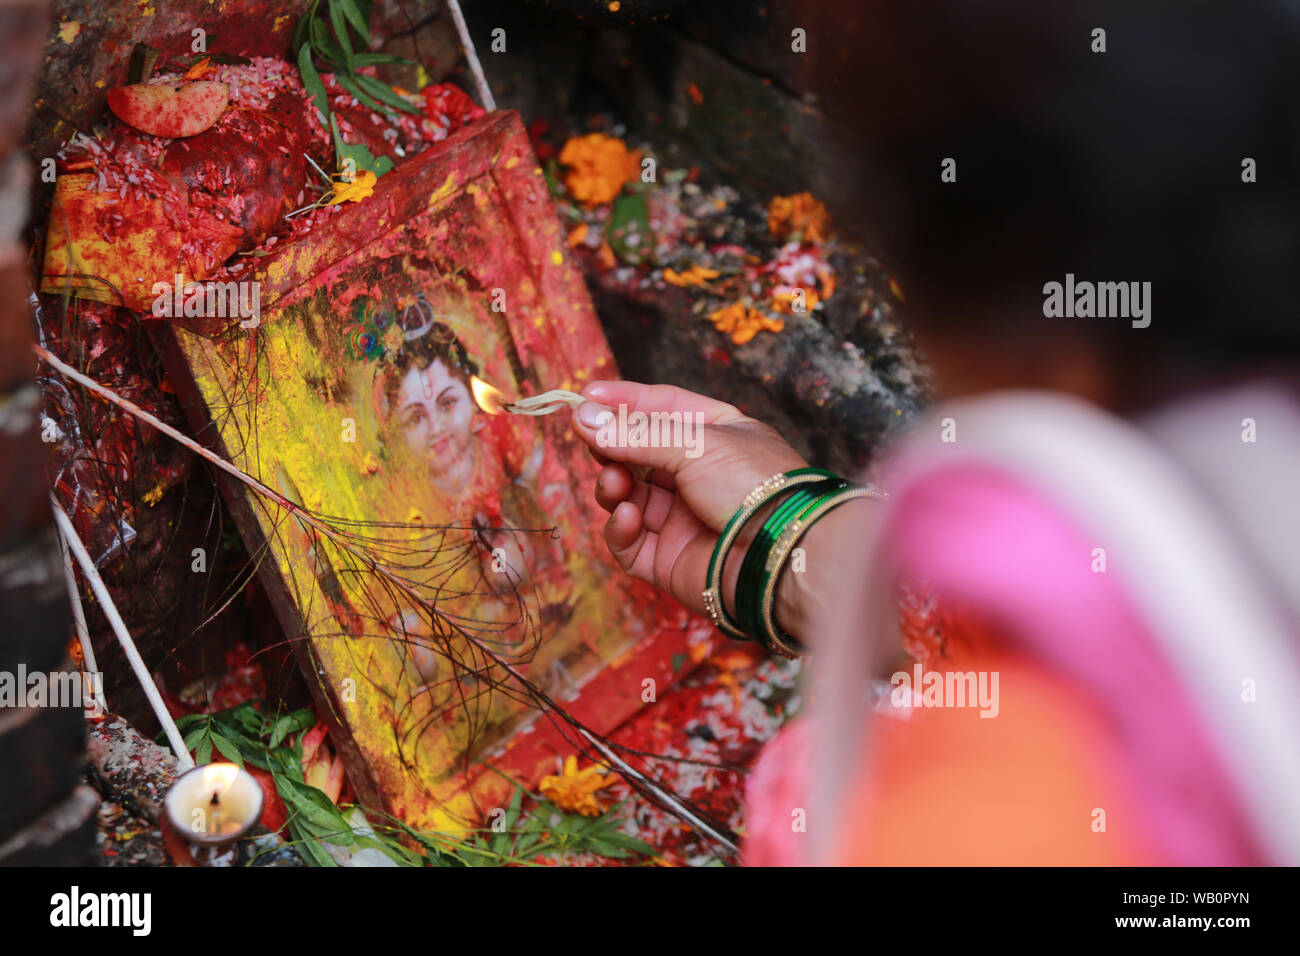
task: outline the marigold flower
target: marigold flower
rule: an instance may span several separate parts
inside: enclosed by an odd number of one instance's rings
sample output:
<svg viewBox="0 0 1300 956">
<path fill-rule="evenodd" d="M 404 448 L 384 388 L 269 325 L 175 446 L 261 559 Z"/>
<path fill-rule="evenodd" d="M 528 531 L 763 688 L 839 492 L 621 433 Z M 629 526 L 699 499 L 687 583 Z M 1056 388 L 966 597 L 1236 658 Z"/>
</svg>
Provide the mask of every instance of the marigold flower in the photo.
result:
<svg viewBox="0 0 1300 956">
<path fill-rule="evenodd" d="M 596 792 L 614 783 L 617 778 L 612 774 L 602 774 L 600 765 L 593 765 L 581 771 L 577 770 L 577 757 L 571 754 L 565 761 L 562 774 L 543 777 L 539 784 L 539 791 L 557 807 L 567 812 L 581 814 L 585 816 L 598 816 L 605 811 L 596 796 Z"/>
<path fill-rule="evenodd" d="M 800 312 L 811 312 L 817 307 L 821 300 L 816 289 L 786 286 L 778 286 L 773 290 L 772 303 L 774 311 L 790 314 L 795 314 L 794 303 L 799 292 L 803 292 L 803 306 Z"/>
<path fill-rule="evenodd" d="M 214 72 L 214 68 L 211 63 L 211 58 L 205 56 L 197 62 L 188 70 L 184 74 L 184 79 L 195 80 L 200 79 L 209 73 Z"/>
<path fill-rule="evenodd" d="M 821 287 L 821 299 L 830 299 L 834 293 L 836 286 L 836 280 L 833 272 L 828 267 L 823 271 L 818 271 Z"/>
<path fill-rule="evenodd" d="M 741 302 L 736 302 L 710 313 L 709 318 L 719 331 L 730 335 L 732 342 L 737 345 L 745 344 L 754 338 L 759 331 L 766 330 L 776 333 L 783 330 L 784 324 L 783 320 L 771 318 L 756 309 Z"/>
<path fill-rule="evenodd" d="M 565 185 L 571 195 L 579 202 L 594 205 L 610 202 L 618 195 L 624 184 L 638 178 L 640 170 L 640 152 L 628 150 L 622 140 L 600 133 L 593 133 L 589 135 L 568 139 L 560 154 L 559 161 L 570 169 L 565 177 Z"/>
<path fill-rule="evenodd" d="M 702 267 L 697 265 L 692 265 L 681 274 L 670 268 L 663 269 L 663 279 L 671 284 L 681 287 L 691 286 L 698 287 L 704 286 L 707 281 L 716 278 L 720 275 L 719 271 Z"/>
<path fill-rule="evenodd" d="M 351 181 L 347 181 L 340 175 L 334 176 L 333 195 L 324 205 L 334 205 L 347 201 L 358 202 L 372 195 L 377 178 L 375 173 L 369 170 L 359 169 Z"/>
<path fill-rule="evenodd" d="M 829 238 L 830 218 L 826 206 L 807 192 L 788 196 L 777 196 L 771 200 L 768 210 L 768 229 L 773 236 L 783 241 L 797 233 L 804 242 L 823 243 Z"/>
<path fill-rule="evenodd" d="M 602 241 L 601 245 L 598 251 L 598 259 L 601 265 L 606 269 L 613 269 L 617 267 L 618 263 L 617 259 L 608 241 Z"/>
</svg>

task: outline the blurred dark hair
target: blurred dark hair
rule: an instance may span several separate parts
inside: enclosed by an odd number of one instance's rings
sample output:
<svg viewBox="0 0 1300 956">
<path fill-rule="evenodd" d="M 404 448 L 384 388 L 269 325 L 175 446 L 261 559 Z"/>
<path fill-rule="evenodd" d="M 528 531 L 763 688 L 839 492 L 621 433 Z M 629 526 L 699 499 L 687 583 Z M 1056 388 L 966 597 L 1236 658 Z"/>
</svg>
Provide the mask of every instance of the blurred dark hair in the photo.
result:
<svg viewBox="0 0 1300 956">
<path fill-rule="evenodd" d="M 1057 0 L 807 0 L 810 77 L 826 111 L 856 133 L 860 232 L 878 237 L 903 274 L 911 313 L 924 324 L 977 323 L 1000 335 L 1033 335 L 1049 323 L 1073 323 L 1102 341 L 1113 356 L 1211 358 L 1293 357 L 1300 352 L 1300 229 L 1297 181 L 1300 170 L 1300 4 L 1281 0 L 1244 3 L 1153 0 L 1061 3 Z M 1043 285 L 1068 273 L 1080 280 L 1152 282 L 1152 325 L 1141 330 L 1118 318 L 1043 318 Z M 956 159 L 956 183 L 940 182 L 941 161 Z M 1106 53 L 1092 53 L 1093 28 L 1105 29 Z M 1255 159 L 1257 182 L 1242 182 L 1243 158 Z"/>
</svg>

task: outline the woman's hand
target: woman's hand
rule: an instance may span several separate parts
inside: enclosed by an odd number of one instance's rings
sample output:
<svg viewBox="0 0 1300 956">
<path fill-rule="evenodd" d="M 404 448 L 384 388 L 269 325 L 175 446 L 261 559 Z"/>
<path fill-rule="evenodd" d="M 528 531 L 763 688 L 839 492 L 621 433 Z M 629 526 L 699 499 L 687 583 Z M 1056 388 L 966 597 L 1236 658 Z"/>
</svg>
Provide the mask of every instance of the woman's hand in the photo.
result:
<svg viewBox="0 0 1300 956">
<path fill-rule="evenodd" d="M 603 467 L 597 479 L 595 499 L 611 515 L 603 534 L 613 557 L 630 575 L 657 586 L 697 613 L 704 613 L 703 598 L 709 560 L 720 533 L 750 491 L 770 476 L 808 465 L 773 428 L 744 415 L 732 406 L 673 386 L 601 381 L 588 384 L 581 394 L 589 400 L 573 412 L 573 427 Z M 622 447 L 608 439 L 615 437 L 620 405 L 626 406 L 626 413 L 681 412 L 686 447 Z M 723 584 L 723 597 L 729 612 L 734 614 L 734 589 L 748 535 L 741 535 L 728 559 Z M 798 636 L 790 616 L 796 613 L 787 600 L 785 615 L 777 614 L 789 632 Z M 602 439 L 602 415 L 614 416 L 604 430 Z M 746 528 L 755 529 L 761 521 L 754 520 Z"/>
</svg>

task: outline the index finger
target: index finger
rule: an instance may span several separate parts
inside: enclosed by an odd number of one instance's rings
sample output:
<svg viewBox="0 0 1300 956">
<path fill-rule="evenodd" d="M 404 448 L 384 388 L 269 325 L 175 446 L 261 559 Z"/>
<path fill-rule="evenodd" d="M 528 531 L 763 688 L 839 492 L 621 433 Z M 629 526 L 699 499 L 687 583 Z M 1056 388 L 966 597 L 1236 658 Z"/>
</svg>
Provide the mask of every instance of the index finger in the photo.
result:
<svg viewBox="0 0 1300 956">
<path fill-rule="evenodd" d="M 581 390 L 583 397 L 609 407 L 626 405 L 629 411 L 702 414 L 707 424 L 724 424 L 748 418 L 731 405 L 676 386 L 660 384 L 652 385 L 627 381 L 592 381 Z"/>
</svg>

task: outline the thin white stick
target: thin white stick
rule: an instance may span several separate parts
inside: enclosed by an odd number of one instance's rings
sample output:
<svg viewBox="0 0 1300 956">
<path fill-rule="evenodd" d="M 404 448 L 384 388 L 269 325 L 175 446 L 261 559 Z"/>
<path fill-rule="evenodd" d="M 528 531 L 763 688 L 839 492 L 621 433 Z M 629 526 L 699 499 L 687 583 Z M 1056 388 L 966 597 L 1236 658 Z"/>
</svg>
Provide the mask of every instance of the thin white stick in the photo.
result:
<svg viewBox="0 0 1300 956">
<path fill-rule="evenodd" d="M 182 771 L 192 768 L 194 763 L 187 750 L 177 727 L 163 702 L 154 682 L 119 614 L 108 590 L 67 515 L 56 501 L 52 500 L 54 517 L 66 545 L 75 557 L 103 610 L 171 745 Z"/>
<path fill-rule="evenodd" d="M 90 640 L 79 591 L 71 561 L 71 557 L 64 536 L 60 534 L 59 539 L 60 549 L 64 562 L 65 576 L 71 601 L 77 635 L 82 650 L 85 673 L 98 675 L 99 671 L 92 644 Z M 95 701 L 99 713 L 107 712 L 106 702 L 102 691 L 102 680 L 96 680 Z"/>
<path fill-rule="evenodd" d="M 304 157 L 313 168 L 322 175 L 328 185 L 332 188 L 333 186 L 333 181 L 329 176 L 310 156 L 303 152 Z"/>
<path fill-rule="evenodd" d="M 606 758 L 620 766 L 624 771 L 637 779 L 656 793 L 663 801 L 671 806 L 680 817 L 698 828 L 710 837 L 735 852 L 739 853 L 739 848 L 699 818 L 663 788 L 645 776 L 619 757 L 609 748 L 584 728 L 579 726 L 575 728 L 594 745 Z"/>
<path fill-rule="evenodd" d="M 479 93 L 480 105 L 489 112 L 495 111 L 497 107 L 479 60 L 462 11 L 458 0 L 447 0 L 448 5 Z"/>
</svg>

